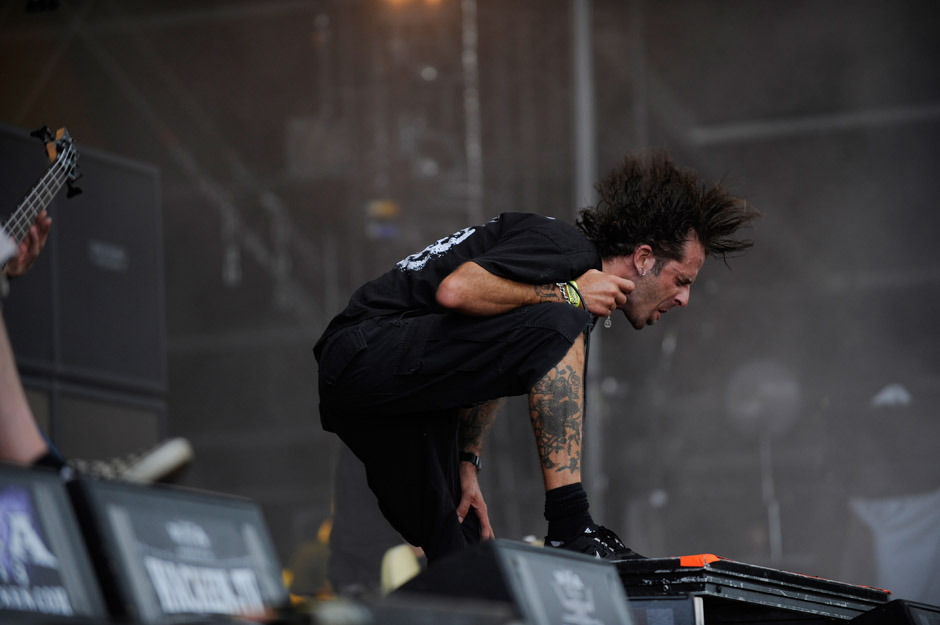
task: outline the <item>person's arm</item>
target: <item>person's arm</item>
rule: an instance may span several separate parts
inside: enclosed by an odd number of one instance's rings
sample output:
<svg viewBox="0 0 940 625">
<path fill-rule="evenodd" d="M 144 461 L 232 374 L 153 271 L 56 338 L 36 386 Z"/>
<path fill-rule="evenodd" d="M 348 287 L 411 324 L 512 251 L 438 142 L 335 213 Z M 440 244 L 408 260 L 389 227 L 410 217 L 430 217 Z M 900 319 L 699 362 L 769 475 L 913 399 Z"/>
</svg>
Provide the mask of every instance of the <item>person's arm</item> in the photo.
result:
<svg viewBox="0 0 940 625">
<path fill-rule="evenodd" d="M 468 452 L 480 457 L 488 434 L 496 415 L 505 403 L 505 398 L 500 398 L 460 410 L 458 429 L 458 444 L 461 452 Z M 487 507 L 478 483 L 478 468 L 469 461 L 460 461 L 459 466 L 462 494 L 461 500 L 457 508 L 458 519 L 462 522 L 470 507 L 474 508 L 481 524 L 481 539 L 495 538 L 489 521 Z"/>
<path fill-rule="evenodd" d="M 0 460 L 22 463 L 29 463 L 50 450 L 42 435 L 29 405 L 19 376 L 4 320 L 0 314 Z M 43 210 L 37 217 L 26 236 L 6 263 L 0 257 L 0 263 L 5 276 L 21 276 L 32 266 L 46 242 L 52 221 Z M 0 227 L 0 236 L 6 237 L 6 233 Z M 8 238 L 11 248 L 15 242 Z"/>
<path fill-rule="evenodd" d="M 0 316 L 0 460 L 25 464 L 31 462 L 49 450 L 40 432 L 32 413 L 19 377 L 3 319 Z"/>
<path fill-rule="evenodd" d="M 489 316 L 504 313 L 519 307 L 546 302 L 565 302 L 556 284 L 534 285 L 513 281 L 493 274 L 472 261 L 463 264 L 443 280 L 437 291 L 437 302 L 444 307 L 466 315 Z M 592 269 L 576 279 L 577 285 L 585 308 L 594 315 L 608 316 L 612 311 L 626 302 L 627 295 L 633 290 L 633 282 L 615 275 Z"/>
</svg>

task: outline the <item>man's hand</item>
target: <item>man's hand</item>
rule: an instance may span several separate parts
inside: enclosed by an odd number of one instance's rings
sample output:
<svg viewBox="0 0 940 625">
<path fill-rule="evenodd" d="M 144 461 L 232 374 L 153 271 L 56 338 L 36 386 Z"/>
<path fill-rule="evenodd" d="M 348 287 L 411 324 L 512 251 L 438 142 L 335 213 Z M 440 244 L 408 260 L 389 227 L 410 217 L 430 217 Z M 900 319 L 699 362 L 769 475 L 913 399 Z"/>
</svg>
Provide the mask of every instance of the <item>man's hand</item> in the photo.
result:
<svg viewBox="0 0 940 625">
<path fill-rule="evenodd" d="M 482 495 L 478 481 L 477 468 L 469 462 L 460 462 L 459 467 L 462 493 L 462 497 L 457 509 L 458 519 L 462 523 L 470 508 L 474 507 L 481 526 L 481 539 L 491 539 L 495 537 L 488 518 L 487 507 Z"/>
<path fill-rule="evenodd" d="M 44 209 L 37 217 L 23 241 L 19 244 L 16 255 L 7 262 L 4 268 L 6 275 L 10 277 L 18 277 L 26 273 L 37 259 L 47 240 L 52 221 Z"/>
<path fill-rule="evenodd" d="M 605 273 L 592 268 L 576 280 L 585 308 L 594 315 L 605 317 L 609 316 L 612 312 L 626 303 L 628 295 L 634 290 L 635 285 L 632 281 L 610 273 Z"/>
</svg>

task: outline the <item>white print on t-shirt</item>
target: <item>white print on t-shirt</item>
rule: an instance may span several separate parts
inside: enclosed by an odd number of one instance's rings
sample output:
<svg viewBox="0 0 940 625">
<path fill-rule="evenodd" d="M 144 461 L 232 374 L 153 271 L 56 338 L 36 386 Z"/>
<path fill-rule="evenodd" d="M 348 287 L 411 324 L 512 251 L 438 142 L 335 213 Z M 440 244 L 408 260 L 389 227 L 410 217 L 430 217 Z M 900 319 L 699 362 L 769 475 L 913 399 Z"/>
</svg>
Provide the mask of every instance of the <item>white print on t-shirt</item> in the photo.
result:
<svg viewBox="0 0 940 625">
<path fill-rule="evenodd" d="M 440 239 L 427 247 L 422 251 L 411 255 L 402 260 L 397 263 L 397 267 L 403 271 L 417 271 L 423 269 L 429 260 L 439 257 L 446 253 L 448 250 L 464 241 L 475 232 L 476 227 L 468 227 L 451 235 Z"/>
</svg>

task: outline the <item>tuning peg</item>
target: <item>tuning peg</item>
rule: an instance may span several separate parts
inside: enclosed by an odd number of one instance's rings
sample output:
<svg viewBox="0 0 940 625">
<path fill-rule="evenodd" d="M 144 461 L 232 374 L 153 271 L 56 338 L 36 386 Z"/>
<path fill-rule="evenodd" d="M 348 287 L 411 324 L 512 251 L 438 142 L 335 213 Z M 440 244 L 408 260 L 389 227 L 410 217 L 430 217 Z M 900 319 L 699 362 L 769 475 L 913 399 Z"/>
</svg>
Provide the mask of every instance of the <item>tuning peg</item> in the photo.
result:
<svg viewBox="0 0 940 625">
<path fill-rule="evenodd" d="M 51 131 L 48 126 L 44 125 L 42 127 L 30 133 L 30 135 L 45 142 L 49 140 L 51 136 Z"/>
<path fill-rule="evenodd" d="M 67 181 L 67 192 L 66 197 L 71 198 L 81 193 L 82 193 L 82 189 L 75 185 L 70 181 Z"/>
</svg>

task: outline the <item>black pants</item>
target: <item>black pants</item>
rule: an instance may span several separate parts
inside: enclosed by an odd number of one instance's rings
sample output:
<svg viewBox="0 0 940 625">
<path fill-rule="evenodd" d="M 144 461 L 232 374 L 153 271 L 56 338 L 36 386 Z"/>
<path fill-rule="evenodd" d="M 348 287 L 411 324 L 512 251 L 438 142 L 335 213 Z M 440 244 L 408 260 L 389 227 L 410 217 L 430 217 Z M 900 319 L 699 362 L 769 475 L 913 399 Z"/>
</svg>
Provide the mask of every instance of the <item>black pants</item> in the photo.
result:
<svg viewBox="0 0 940 625">
<path fill-rule="evenodd" d="M 461 496 L 458 470 L 457 423 L 460 408 L 502 397 L 524 394 L 564 357 L 591 320 L 589 313 L 566 304 L 542 304 L 491 317 L 474 317 L 452 314 L 373 319 L 340 331 L 326 342 L 319 361 L 320 412 L 325 430 L 336 432 L 364 464 L 370 488 L 375 492 L 383 514 L 408 542 L 423 547 L 430 561 L 480 539 L 477 517 L 470 513 L 461 526 L 454 512 Z"/>
<path fill-rule="evenodd" d="M 381 565 L 384 554 L 391 548 L 402 543 L 402 537 L 392 528 L 378 508 L 375 496 L 368 487 L 363 464 L 345 445 L 340 451 L 335 470 L 333 502 L 333 523 L 329 538 L 328 576 L 335 592 L 344 596 L 378 597 L 381 589 Z"/>
</svg>

